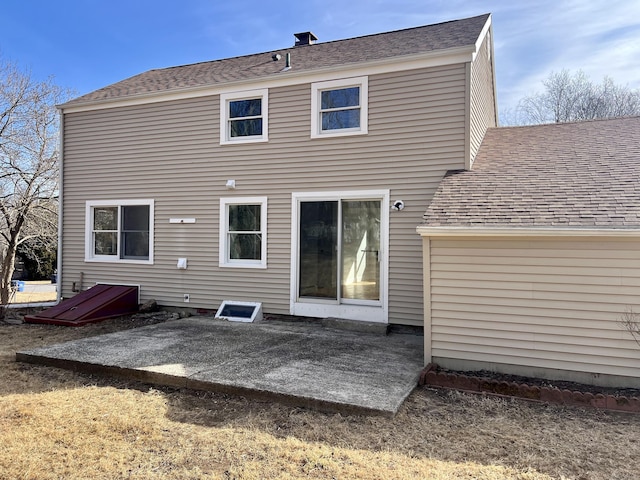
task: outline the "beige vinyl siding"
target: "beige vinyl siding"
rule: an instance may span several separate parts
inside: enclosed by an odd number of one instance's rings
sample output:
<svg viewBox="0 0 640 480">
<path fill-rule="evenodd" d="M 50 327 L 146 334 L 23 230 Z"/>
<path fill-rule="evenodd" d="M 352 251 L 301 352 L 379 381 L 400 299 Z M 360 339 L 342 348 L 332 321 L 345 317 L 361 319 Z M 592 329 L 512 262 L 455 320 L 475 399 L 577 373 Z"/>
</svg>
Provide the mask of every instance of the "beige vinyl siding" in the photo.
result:
<svg viewBox="0 0 640 480">
<path fill-rule="evenodd" d="M 640 348 L 619 324 L 620 317 L 628 306 L 640 308 L 640 241 L 624 239 L 474 239 L 432 238 L 430 242 L 431 261 L 430 266 L 432 356 L 437 363 L 472 369 L 494 366 L 499 371 L 510 373 L 528 372 L 527 368 L 578 372 L 592 375 L 607 375 L 639 378 L 640 364 Z"/>
<path fill-rule="evenodd" d="M 497 127 L 497 117 L 495 91 L 495 82 L 493 64 L 490 59 L 490 54 L 491 44 L 487 35 L 481 46 L 475 60 L 471 65 L 470 72 L 471 77 L 470 106 L 470 164 L 472 164 L 479 149 L 485 134 L 487 127 Z"/>
<path fill-rule="evenodd" d="M 140 283 L 142 300 L 153 298 L 163 305 L 215 309 L 223 299 L 262 301 L 265 313 L 289 313 L 291 253 L 291 192 L 390 189 L 392 200 L 403 199 L 407 208 L 390 214 L 389 320 L 393 323 L 423 325 L 422 255 L 420 237 L 414 232 L 423 212 L 445 171 L 464 166 L 464 66 L 460 65 L 369 76 L 369 134 L 336 138 L 310 139 L 311 84 L 269 89 L 269 143 L 219 146 L 219 95 L 208 97 L 69 114 L 65 115 L 63 278 L 62 296 L 72 296 L 72 284 L 83 273 L 84 289 L 97 282 Z M 153 265 L 84 263 L 85 201 L 90 200 L 154 199 L 155 203 L 155 256 Z M 220 197 L 264 196 L 268 197 L 267 270 L 218 267 Z M 169 224 L 169 218 L 196 217 L 196 224 Z M 188 270 L 176 269 L 177 258 L 188 257 Z M 236 179 L 236 190 L 225 189 L 227 179 Z M 190 294 L 190 304 L 183 303 L 184 293 Z"/>
</svg>

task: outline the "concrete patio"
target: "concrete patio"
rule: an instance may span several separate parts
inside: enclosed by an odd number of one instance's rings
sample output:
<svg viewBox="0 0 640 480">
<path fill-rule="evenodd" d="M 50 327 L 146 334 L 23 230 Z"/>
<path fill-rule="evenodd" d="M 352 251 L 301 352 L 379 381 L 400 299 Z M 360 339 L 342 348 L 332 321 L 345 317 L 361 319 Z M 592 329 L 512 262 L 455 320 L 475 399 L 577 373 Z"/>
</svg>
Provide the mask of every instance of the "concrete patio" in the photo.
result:
<svg viewBox="0 0 640 480">
<path fill-rule="evenodd" d="M 317 322 L 296 322 L 268 321 L 256 323 L 237 323 L 205 317 L 183 319 L 16 353 L 17 360 L 92 373 L 118 376 L 151 384 L 236 394 L 301 406 L 352 413 L 369 413 L 394 415 L 416 385 L 423 366 L 423 347 L 421 335 L 396 333 L 388 335 L 343 330 Z"/>
</svg>

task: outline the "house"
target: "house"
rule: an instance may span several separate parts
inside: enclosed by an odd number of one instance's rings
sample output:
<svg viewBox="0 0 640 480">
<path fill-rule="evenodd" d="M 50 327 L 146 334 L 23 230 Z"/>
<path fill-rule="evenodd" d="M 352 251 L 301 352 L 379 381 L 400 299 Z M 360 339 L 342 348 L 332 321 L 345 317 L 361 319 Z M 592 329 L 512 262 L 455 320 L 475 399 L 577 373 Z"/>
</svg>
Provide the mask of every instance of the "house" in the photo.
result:
<svg viewBox="0 0 640 480">
<path fill-rule="evenodd" d="M 457 370 L 492 370 L 506 373 L 611 386 L 640 386 L 640 347 L 619 322 L 630 307 L 638 312 L 640 297 L 640 117 L 576 123 L 488 129 L 471 170 L 456 170 L 448 172 L 430 203 L 418 231 L 423 238 L 425 277 L 425 360 Z"/>
<path fill-rule="evenodd" d="M 469 169 L 487 128 L 497 126 L 491 15 L 483 15 L 444 23 L 324 43 L 309 32 L 297 33 L 295 46 L 247 56 L 148 71 L 60 105 L 62 129 L 60 291 L 64 299 L 97 283 L 138 285 L 141 301 L 154 299 L 162 306 L 214 310 L 225 300 L 261 302 L 266 313 L 338 318 L 422 327 L 424 314 L 422 242 L 414 230 L 446 171 Z"/>
</svg>

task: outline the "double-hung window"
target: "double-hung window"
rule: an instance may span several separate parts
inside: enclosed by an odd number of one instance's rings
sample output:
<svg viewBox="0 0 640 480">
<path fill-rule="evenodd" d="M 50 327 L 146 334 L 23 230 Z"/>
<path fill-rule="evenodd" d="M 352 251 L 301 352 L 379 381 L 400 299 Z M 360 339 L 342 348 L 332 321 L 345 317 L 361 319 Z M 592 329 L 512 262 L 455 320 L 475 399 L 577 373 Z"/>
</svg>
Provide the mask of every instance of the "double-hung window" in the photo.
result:
<svg viewBox="0 0 640 480">
<path fill-rule="evenodd" d="M 221 106 L 220 116 L 221 120 L 220 131 L 220 144 L 227 144 L 268 141 L 268 89 L 220 94 Z"/>
<path fill-rule="evenodd" d="M 127 201 L 90 201 L 86 203 L 86 220 L 85 261 L 91 261 L 143 263 L 153 263 L 153 200 L 129 200 Z"/>
<path fill-rule="evenodd" d="M 342 135 L 367 134 L 368 128 L 368 77 L 358 77 L 354 78 L 312 83 L 312 102 L 311 137 L 320 137 Z"/>
<path fill-rule="evenodd" d="M 220 241 L 219 264 L 223 267 L 233 267 L 266 268 L 267 228 L 267 197 L 243 197 L 241 198 L 220 198 Z"/>
</svg>

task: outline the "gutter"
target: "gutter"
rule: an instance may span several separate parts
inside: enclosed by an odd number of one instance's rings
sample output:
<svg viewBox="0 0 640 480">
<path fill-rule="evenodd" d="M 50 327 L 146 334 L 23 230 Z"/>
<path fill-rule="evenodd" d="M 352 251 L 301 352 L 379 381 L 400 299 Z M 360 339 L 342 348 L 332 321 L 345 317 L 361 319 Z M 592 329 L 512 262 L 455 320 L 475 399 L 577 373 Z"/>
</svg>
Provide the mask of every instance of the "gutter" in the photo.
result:
<svg viewBox="0 0 640 480">
<path fill-rule="evenodd" d="M 416 228 L 417 233 L 424 237 L 499 237 L 605 237 L 640 237 L 640 228 L 581 228 L 553 227 L 536 227 L 532 228 L 520 227 L 431 227 L 421 225 Z"/>
</svg>

